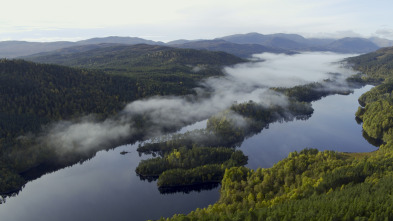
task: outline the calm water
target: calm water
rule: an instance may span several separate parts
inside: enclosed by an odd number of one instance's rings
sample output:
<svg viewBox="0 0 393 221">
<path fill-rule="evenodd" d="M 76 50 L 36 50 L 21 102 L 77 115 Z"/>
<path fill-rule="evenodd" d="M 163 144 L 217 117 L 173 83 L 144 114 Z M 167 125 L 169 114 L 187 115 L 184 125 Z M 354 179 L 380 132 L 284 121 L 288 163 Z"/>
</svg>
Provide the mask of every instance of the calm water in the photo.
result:
<svg viewBox="0 0 393 221">
<path fill-rule="evenodd" d="M 265 129 L 259 134 L 249 138 L 242 143 L 241 149 L 249 158 L 247 167 L 254 169 L 260 167 L 270 167 L 278 161 L 288 156 L 290 152 L 302 150 L 307 147 L 322 150 L 334 150 L 344 152 L 369 152 L 378 149 L 367 142 L 362 136 L 362 127 L 356 123 L 355 114 L 359 105 L 357 99 L 364 93 L 371 89 L 372 86 L 367 86 L 356 90 L 351 95 L 334 95 L 326 97 L 318 101 L 313 102 L 314 113 L 309 119 L 304 121 L 300 120 L 282 123 L 274 123 L 269 125 L 269 129 Z"/>
<path fill-rule="evenodd" d="M 158 190 L 155 182 L 141 181 L 134 172 L 136 167 L 141 159 L 136 151 L 136 145 L 125 145 L 109 151 L 98 152 L 96 157 L 86 162 L 72 166 L 44 176 L 27 184 L 25 188 L 15 197 L 7 198 L 5 204 L 0 205 L 0 219 L 9 221 L 18 220 L 142 220 L 171 216 L 175 213 L 187 213 L 199 207 L 204 207 L 215 202 L 219 196 L 218 187 L 212 189 L 199 192 L 194 191 L 189 193 L 161 194 Z M 322 150 L 327 149 L 350 152 L 361 152 L 372 151 L 376 149 L 362 137 L 361 126 L 356 123 L 354 116 L 358 106 L 357 99 L 360 95 L 372 87 L 367 86 L 348 96 L 336 95 L 327 97 L 313 103 L 314 113 L 311 118 L 306 121 L 301 120 L 283 123 L 275 123 L 270 125 L 269 129 L 264 129 L 261 133 L 249 138 L 240 147 L 249 158 L 248 168 L 264 167 L 270 167 L 279 160 L 287 156 L 289 152 L 307 147 L 313 147 Z M 200 128 L 205 126 L 205 122 L 200 122 L 186 129 Z M 124 150 L 131 152 L 125 155 L 119 153 Z"/>
</svg>

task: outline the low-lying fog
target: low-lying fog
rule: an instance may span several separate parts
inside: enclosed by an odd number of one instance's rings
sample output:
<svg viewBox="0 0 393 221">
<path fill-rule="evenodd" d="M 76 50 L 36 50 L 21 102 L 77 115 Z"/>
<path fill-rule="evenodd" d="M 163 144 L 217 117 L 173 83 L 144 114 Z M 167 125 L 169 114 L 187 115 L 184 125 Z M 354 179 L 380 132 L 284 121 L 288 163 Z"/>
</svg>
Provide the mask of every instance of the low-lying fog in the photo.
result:
<svg viewBox="0 0 393 221">
<path fill-rule="evenodd" d="M 287 98 L 283 95 L 268 89 L 270 87 L 291 87 L 312 82 L 320 82 L 331 77 L 333 72 L 343 74 L 337 79 L 345 85 L 343 79 L 355 73 L 342 65 L 339 61 L 353 55 L 329 53 L 318 53 L 312 52 L 293 55 L 277 54 L 270 54 L 266 53 L 253 56 L 255 61 L 224 68 L 225 77 L 207 79 L 201 83 L 201 87 L 195 89 L 198 94 L 194 97 L 154 97 L 129 103 L 119 115 L 99 122 L 90 117 L 86 117 L 76 121 L 63 121 L 50 125 L 39 139 L 43 142 L 56 147 L 59 153 L 66 153 L 70 151 L 85 151 L 98 146 L 108 145 L 116 140 L 132 136 L 135 131 L 134 125 L 130 119 L 137 114 L 148 114 L 152 121 L 148 128 L 147 134 L 151 136 L 160 135 L 162 127 L 181 126 L 208 118 L 212 115 L 230 106 L 235 102 L 241 102 L 252 100 L 265 104 L 276 104 L 286 106 Z"/>
</svg>

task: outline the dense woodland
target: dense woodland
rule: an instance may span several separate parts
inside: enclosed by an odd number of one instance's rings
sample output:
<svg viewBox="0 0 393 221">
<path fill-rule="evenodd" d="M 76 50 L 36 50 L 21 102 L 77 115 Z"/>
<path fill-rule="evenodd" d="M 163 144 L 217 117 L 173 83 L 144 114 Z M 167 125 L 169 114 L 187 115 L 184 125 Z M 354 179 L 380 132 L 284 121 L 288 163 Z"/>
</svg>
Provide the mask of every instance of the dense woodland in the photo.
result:
<svg viewBox="0 0 393 221">
<path fill-rule="evenodd" d="M 393 188 L 391 184 L 393 180 L 393 155 L 391 151 L 380 151 L 364 154 L 347 154 L 328 151 L 319 152 L 315 149 L 306 149 L 298 153 L 293 152 L 285 159 L 275 164 L 272 168 L 252 170 L 242 167 L 236 167 L 226 170 L 222 183 L 220 200 L 216 203 L 204 209 L 198 209 L 187 215 L 175 215 L 172 220 L 369 220 L 393 220 L 393 200 L 392 196 Z"/>
<path fill-rule="evenodd" d="M 0 176 L 0 193 L 5 193 L 17 190 L 26 182 L 26 171 L 45 164 L 48 168 L 52 167 L 46 164 L 57 164 L 52 147 L 41 146 L 35 139 L 45 126 L 53 122 L 61 120 L 71 120 L 90 115 L 98 122 L 121 111 L 127 103 L 142 98 L 159 95 L 185 95 L 194 93 L 193 89 L 202 79 L 212 76 L 222 76 L 221 66 L 244 62 L 239 58 L 225 53 L 201 51 L 189 49 L 176 49 L 143 45 L 131 46 L 115 46 L 105 47 L 109 54 L 103 53 L 102 57 L 86 58 L 84 62 L 93 62 L 77 68 L 48 64 L 41 64 L 29 62 L 22 60 L 0 60 L 0 109 L 0 168 L 2 172 Z M 75 155 L 67 157 L 68 163 L 62 158 L 62 164 L 54 167 L 65 166 L 93 156 L 93 152 L 82 156 Z M 140 125 L 140 138 L 142 138 L 144 125 Z M 96 56 L 102 52 L 91 52 Z M 136 124 L 141 120 L 135 116 Z M 112 70 L 115 65 L 118 69 Z"/>
<path fill-rule="evenodd" d="M 379 150 L 369 153 L 339 153 L 331 151 L 325 151 L 321 152 L 315 149 L 306 149 L 302 151 L 290 153 L 286 159 L 280 161 L 271 168 L 252 170 L 242 167 L 236 167 L 226 170 L 223 178 L 220 198 L 218 202 L 203 209 L 198 209 L 187 215 L 175 215 L 170 220 L 393 220 L 393 188 L 391 184 L 393 180 L 393 145 L 392 141 L 393 111 L 392 101 L 393 75 L 393 48 L 386 48 L 376 52 L 348 59 L 353 64 L 355 69 L 363 72 L 356 81 L 378 83 L 380 84 L 359 98 L 360 107 L 356 114 L 358 120 L 363 121 L 364 132 L 369 136 L 383 142 Z"/>
<path fill-rule="evenodd" d="M 20 60 L 0 60 L 0 76 L 1 86 L 0 100 L 1 104 L 0 125 L 0 162 L 2 170 L 7 172 L 2 173 L 2 179 L 0 179 L 0 192 L 17 189 L 23 183 L 19 173 L 36 166 L 45 161 L 50 153 L 42 150 L 42 146 L 34 148 L 34 139 L 20 139 L 20 136 L 32 135 L 41 131 L 42 127 L 50 122 L 65 119 L 70 119 L 92 113 L 96 113 L 99 119 L 117 112 L 124 106 L 126 102 L 135 99 L 135 92 L 128 86 L 134 84 L 134 80 L 124 77 L 112 77 L 101 72 L 76 69 L 54 65 L 47 65 L 37 64 Z"/>
<path fill-rule="evenodd" d="M 383 82 L 364 94 L 359 99 L 360 106 L 355 116 L 363 122 L 363 129 L 367 136 L 382 142 L 381 148 L 390 148 L 393 144 L 393 97 L 392 93 L 393 89 L 393 48 L 384 48 L 372 53 L 350 59 L 355 63 L 355 68 L 359 69 L 365 74 L 367 79 L 382 81 Z"/>
<path fill-rule="evenodd" d="M 237 166 L 244 166 L 247 162 L 247 157 L 239 150 L 234 151 L 232 148 L 220 147 L 215 148 L 211 147 L 194 147 L 188 150 L 185 146 L 179 149 L 180 150 L 175 149 L 161 157 L 144 160 L 143 159 L 136 169 L 136 171 L 140 176 L 159 177 L 158 182 L 158 187 L 167 187 L 192 185 L 215 182 L 221 182 L 225 169 Z"/>
</svg>

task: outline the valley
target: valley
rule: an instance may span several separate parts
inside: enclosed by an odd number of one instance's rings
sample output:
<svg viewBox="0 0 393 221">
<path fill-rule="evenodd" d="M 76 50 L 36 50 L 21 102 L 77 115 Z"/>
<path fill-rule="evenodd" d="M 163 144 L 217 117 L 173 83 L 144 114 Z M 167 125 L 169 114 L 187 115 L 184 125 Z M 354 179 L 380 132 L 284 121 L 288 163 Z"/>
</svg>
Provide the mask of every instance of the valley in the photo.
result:
<svg viewBox="0 0 393 221">
<path fill-rule="evenodd" d="M 168 221 L 339 221 L 393 220 L 393 24 L 393 1 L 383 0 L 377 2 L 349 0 L 327 1 L 284 0 L 236 1 L 203 0 L 193 1 L 167 0 L 130 1 L 122 0 L 103 1 L 83 0 L 52 1 L 42 0 L 5 1 L 0 16 L 0 221 L 86 221 L 141 221 L 145 220 Z"/>
<path fill-rule="evenodd" d="M 348 39 L 338 42 L 332 42 L 324 49 L 318 48 L 307 40 L 293 35 L 262 36 L 254 34 L 223 37 L 232 44 L 216 40 L 230 49 L 223 52 L 209 43 L 184 42 L 189 46 L 154 44 L 127 44 L 109 42 L 86 45 L 79 45 L 27 56 L 20 59 L 2 59 L 0 63 L 2 94 L 0 165 L 1 169 L 0 190 L 4 199 L 0 211 L 3 217 L 38 217 L 45 206 L 44 198 L 27 212 L 16 215 L 18 205 L 33 201 L 40 193 L 53 203 L 53 213 L 47 212 L 47 217 L 55 217 L 61 213 L 58 208 L 68 205 L 79 217 L 64 216 L 64 219 L 108 219 L 103 213 L 112 214 L 116 211 L 116 220 L 127 220 L 129 214 L 106 204 L 98 206 L 90 201 L 99 197 L 98 192 L 108 191 L 112 193 L 101 197 L 118 205 L 134 205 L 135 219 L 142 220 L 173 216 L 174 220 L 217 219 L 222 216 L 231 219 L 311 219 L 312 213 L 305 213 L 301 216 L 282 212 L 285 207 L 307 209 L 317 200 L 323 208 L 333 195 L 347 208 L 349 195 L 370 188 L 389 191 L 387 184 L 391 178 L 391 167 L 385 167 L 391 160 L 391 48 L 385 48 L 360 56 L 310 50 L 359 53 L 364 51 L 350 50 L 343 46 Z M 389 217 L 389 197 L 380 197 L 366 204 L 374 209 L 377 204 L 387 205 L 359 216 L 359 209 L 350 210 L 356 215 L 344 214 L 349 220 L 358 217 Z M 173 203 L 173 207 L 164 209 L 141 209 L 154 202 L 157 207 L 162 207 L 168 201 Z M 363 43 L 365 52 L 378 49 L 363 39 L 355 39 Z M 69 202 L 81 197 L 85 193 L 85 207 Z M 314 217 L 321 218 L 338 212 L 339 208 L 330 208 L 327 212 Z M 246 48 L 254 53 L 260 49 L 275 53 L 250 54 L 243 52 Z M 307 45 L 307 49 L 288 42 L 289 38 Z M 273 50 L 274 42 L 287 47 Z M 134 199 L 147 198 L 138 206 Z M 183 127 L 189 128 L 183 133 L 175 133 Z M 278 141 L 268 140 L 277 136 L 284 136 Z M 375 194 L 371 193 L 364 197 L 375 198 Z M 188 126 L 197 122 L 206 122 L 195 126 Z M 267 208 L 274 208 L 274 213 L 268 212 Z M 75 183 L 74 187 L 67 188 L 70 183 Z M 138 193 L 142 189 L 150 194 Z M 90 212 L 98 209 L 104 213 Z M 56 195 L 66 201 L 58 201 Z M 88 209 L 84 213 L 77 208 Z M 85 179 L 80 177 L 91 172 Z M 120 201 L 118 196 L 126 193 Z"/>
</svg>

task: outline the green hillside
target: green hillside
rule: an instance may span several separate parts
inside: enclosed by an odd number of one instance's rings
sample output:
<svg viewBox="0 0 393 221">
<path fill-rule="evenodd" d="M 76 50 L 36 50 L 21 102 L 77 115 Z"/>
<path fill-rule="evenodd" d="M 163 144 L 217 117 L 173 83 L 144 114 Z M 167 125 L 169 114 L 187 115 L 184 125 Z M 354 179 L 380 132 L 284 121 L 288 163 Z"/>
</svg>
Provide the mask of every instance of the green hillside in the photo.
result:
<svg viewBox="0 0 393 221">
<path fill-rule="evenodd" d="M 92 113 L 96 113 L 105 116 L 115 113 L 120 110 L 128 102 L 137 98 L 137 89 L 129 86 L 136 83 L 134 79 L 118 76 L 111 76 L 102 72 L 78 69 L 55 65 L 51 65 L 37 64 L 20 60 L 0 60 L 0 76 L 1 92 L 0 96 L 1 122 L 1 137 L 16 136 L 31 131 L 36 131 L 40 124 L 54 120 L 69 119 L 73 117 L 78 117 Z M 33 119 L 37 124 L 33 124 L 26 119 Z M 16 130 L 10 132 L 11 128 Z"/>
<path fill-rule="evenodd" d="M 382 143 L 381 148 L 391 148 L 393 144 L 393 63 L 393 47 L 380 49 L 376 52 L 349 59 L 355 63 L 355 68 L 359 69 L 365 74 L 364 78 L 368 80 L 378 81 L 382 83 L 373 88 L 359 98 L 360 106 L 356 114 L 357 119 L 363 121 L 363 129 L 367 136 L 381 143 Z"/>
<path fill-rule="evenodd" d="M 39 133 L 42 127 L 50 122 L 78 117 L 94 113 L 100 118 L 112 115 L 122 109 L 126 103 L 135 99 L 137 95 L 136 87 L 129 87 L 136 84 L 135 80 L 125 77 L 108 75 L 102 72 L 78 69 L 55 65 L 37 64 L 20 60 L 0 60 L 0 83 L 1 87 L 0 100 L 1 105 L 0 120 L 0 167 L 3 171 L 0 177 L 0 192 L 5 192 L 16 189 L 24 182 L 18 174 L 42 163 L 48 159 L 47 151 L 33 147 L 34 139 L 19 139 L 20 136 Z"/>
<path fill-rule="evenodd" d="M 359 71 L 365 74 L 361 77 L 365 80 L 373 82 L 380 82 L 384 80 L 393 78 L 393 46 L 388 48 L 383 48 L 371 53 L 366 54 L 355 57 L 349 58 L 346 60 L 354 65 L 354 69 Z"/>
<path fill-rule="evenodd" d="M 237 63 L 244 62 L 244 60 L 233 55 L 223 52 L 213 52 L 201 50 L 189 49 L 180 49 L 162 46 L 141 44 L 137 45 L 122 45 L 104 44 L 98 45 L 80 46 L 62 49 L 52 52 L 39 54 L 23 58 L 34 62 L 64 65 L 81 68 L 100 70 L 112 75 L 119 75 L 129 77 L 135 80 L 138 91 L 138 97 L 145 97 L 154 94 L 160 95 L 177 94 L 188 94 L 193 92 L 192 88 L 195 88 L 202 79 L 213 76 L 218 76 L 222 75 L 222 66 L 233 65 Z M 154 91 L 154 93 L 149 92 Z"/>
</svg>

